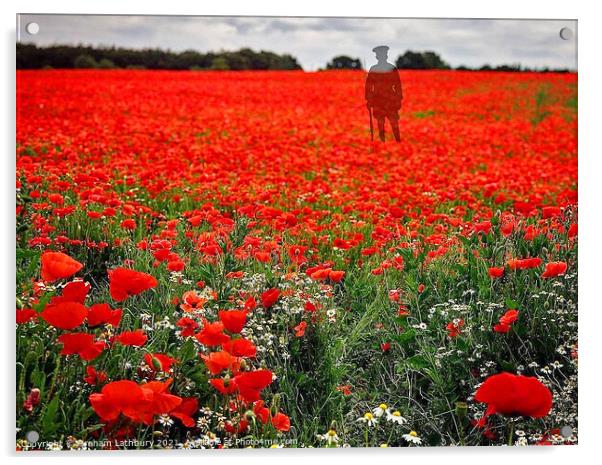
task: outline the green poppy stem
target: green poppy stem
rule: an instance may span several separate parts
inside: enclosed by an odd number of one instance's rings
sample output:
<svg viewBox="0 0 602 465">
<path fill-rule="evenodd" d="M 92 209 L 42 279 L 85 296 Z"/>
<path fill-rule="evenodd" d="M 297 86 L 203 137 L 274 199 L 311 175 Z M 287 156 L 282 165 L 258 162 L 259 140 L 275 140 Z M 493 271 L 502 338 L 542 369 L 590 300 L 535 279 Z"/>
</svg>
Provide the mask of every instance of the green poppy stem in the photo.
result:
<svg viewBox="0 0 602 465">
<path fill-rule="evenodd" d="M 514 422 L 511 421 L 509 427 L 509 431 L 508 446 L 512 446 L 513 444 L 514 425 Z"/>
</svg>

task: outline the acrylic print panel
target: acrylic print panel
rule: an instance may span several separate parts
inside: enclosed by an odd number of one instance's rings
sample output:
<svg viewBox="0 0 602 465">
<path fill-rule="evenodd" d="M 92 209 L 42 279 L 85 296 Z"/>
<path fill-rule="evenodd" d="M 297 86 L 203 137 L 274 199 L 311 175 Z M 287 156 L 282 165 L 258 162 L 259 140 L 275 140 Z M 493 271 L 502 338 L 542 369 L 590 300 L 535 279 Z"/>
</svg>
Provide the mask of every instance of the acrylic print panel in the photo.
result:
<svg viewBox="0 0 602 465">
<path fill-rule="evenodd" d="M 17 71 L 16 388 L 17 450 L 148 449 L 275 447 L 397 447 L 573 444 L 577 442 L 577 22 L 573 20 L 506 20 L 37 15 L 18 15 Z"/>
</svg>

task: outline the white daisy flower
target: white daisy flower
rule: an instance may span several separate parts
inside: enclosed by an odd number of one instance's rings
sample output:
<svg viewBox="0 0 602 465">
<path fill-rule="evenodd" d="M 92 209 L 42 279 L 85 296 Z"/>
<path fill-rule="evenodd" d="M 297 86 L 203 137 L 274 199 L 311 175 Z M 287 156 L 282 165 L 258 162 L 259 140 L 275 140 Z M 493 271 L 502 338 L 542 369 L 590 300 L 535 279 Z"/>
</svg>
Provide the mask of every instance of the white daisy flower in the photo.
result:
<svg viewBox="0 0 602 465">
<path fill-rule="evenodd" d="M 170 426 L 174 423 L 170 416 L 167 414 L 163 414 L 159 417 L 158 422 L 163 426 Z"/>
<path fill-rule="evenodd" d="M 371 427 L 377 424 L 377 420 L 371 412 L 366 412 L 363 417 L 359 417 L 357 421 L 367 423 L 367 426 Z"/>
<path fill-rule="evenodd" d="M 422 441 L 422 440 L 415 431 L 412 430 L 407 434 L 402 435 L 403 439 L 410 443 L 420 445 Z"/>
<path fill-rule="evenodd" d="M 317 436 L 319 440 L 326 441 L 328 447 L 336 447 L 340 439 L 339 438 L 335 430 L 331 428 L 328 432 L 323 435 L 318 434 Z"/>
<path fill-rule="evenodd" d="M 400 425 L 407 423 L 407 419 L 401 416 L 401 415 L 399 411 L 395 411 L 387 414 L 387 420 L 396 423 Z"/>
<path fill-rule="evenodd" d="M 389 415 L 390 411 L 387 405 L 383 403 L 381 403 L 378 407 L 374 408 L 372 412 L 375 417 L 379 418 L 386 414 Z"/>
</svg>

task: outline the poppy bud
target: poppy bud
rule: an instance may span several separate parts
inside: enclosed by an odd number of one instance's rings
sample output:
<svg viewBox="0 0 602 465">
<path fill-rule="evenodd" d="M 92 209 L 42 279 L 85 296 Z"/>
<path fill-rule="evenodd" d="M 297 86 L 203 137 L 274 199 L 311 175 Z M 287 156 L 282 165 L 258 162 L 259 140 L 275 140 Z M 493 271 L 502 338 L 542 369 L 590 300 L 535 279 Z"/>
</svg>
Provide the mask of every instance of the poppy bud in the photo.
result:
<svg viewBox="0 0 602 465">
<path fill-rule="evenodd" d="M 23 408 L 27 413 L 31 413 L 33 410 L 33 405 L 27 400 L 25 400 L 23 404 Z"/>
<path fill-rule="evenodd" d="M 152 359 L 152 363 L 153 367 L 156 371 L 160 371 L 162 370 L 162 366 L 161 363 L 158 358 L 157 358 L 153 356 Z"/>
<path fill-rule="evenodd" d="M 40 391 L 38 388 L 33 388 L 28 395 L 26 400 L 24 401 L 23 405 L 24 411 L 25 409 L 28 413 L 32 412 L 34 407 L 40 403 L 41 396 Z"/>
<path fill-rule="evenodd" d="M 35 405 L 39 404 L 40 400 L 40 390 L 37 388 L 32 388 L 29 395 L 29 400 L 31 401 L 33 405 Z"/>
<path fill-rule="evenodd" d="M 455 403 L 457 417 L 462 421 L 467 417 L 468 407 L 467 403 L 463 401 L 459 401 Z"/>
<path fill-rule="evenodd" d="M 274 416 L 279 412 L 280 396 L 280 394 L 276 393 L 273 398 L 272 400 L 271 411 L 271 415 Z"/>
</svg>

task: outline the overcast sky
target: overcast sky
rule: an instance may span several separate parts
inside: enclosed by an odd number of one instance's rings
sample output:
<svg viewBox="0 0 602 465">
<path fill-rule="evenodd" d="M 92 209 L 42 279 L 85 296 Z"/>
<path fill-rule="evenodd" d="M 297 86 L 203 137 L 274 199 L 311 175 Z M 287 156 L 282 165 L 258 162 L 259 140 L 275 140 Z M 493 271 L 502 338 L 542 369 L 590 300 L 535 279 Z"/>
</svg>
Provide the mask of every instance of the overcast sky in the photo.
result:
<svg viewBox="0 0 602 465">
<path fill-rule="evenodd" d="M 324 66 L 333 56 L 344 54 L 360 58 L 367 68 L 375 62 L 371 49 L 378 44 L 390 45 L 390 62 L 407 50 L 421 51 L 433 50 L 452 66 L 465 65 L 472 66 L 520 63 L 524 66 L 577 69 L 576 39 L 577 21 L 538 20 L 378 19 L 355 18 L 191 17 L 165 16 L 28 15 L 20 15 L 18 22 L 18 38 L 23 42 L 43 45 L 60 44 L 112 45 L 134 48 L 160 48 L 178 51 L 193 49 L 201 52 L 238 49 L 244 47 L 290 54 L 296 57 L 305 70 L 313 70 Z M 38 22 L 40 29 L 37 35 L 29 35 L 24 28 L 31 22 Z M 560 39 L 559 31 L 564 27 L 569 27 L 575 35 L 569 40 Z"/>
</svg>

